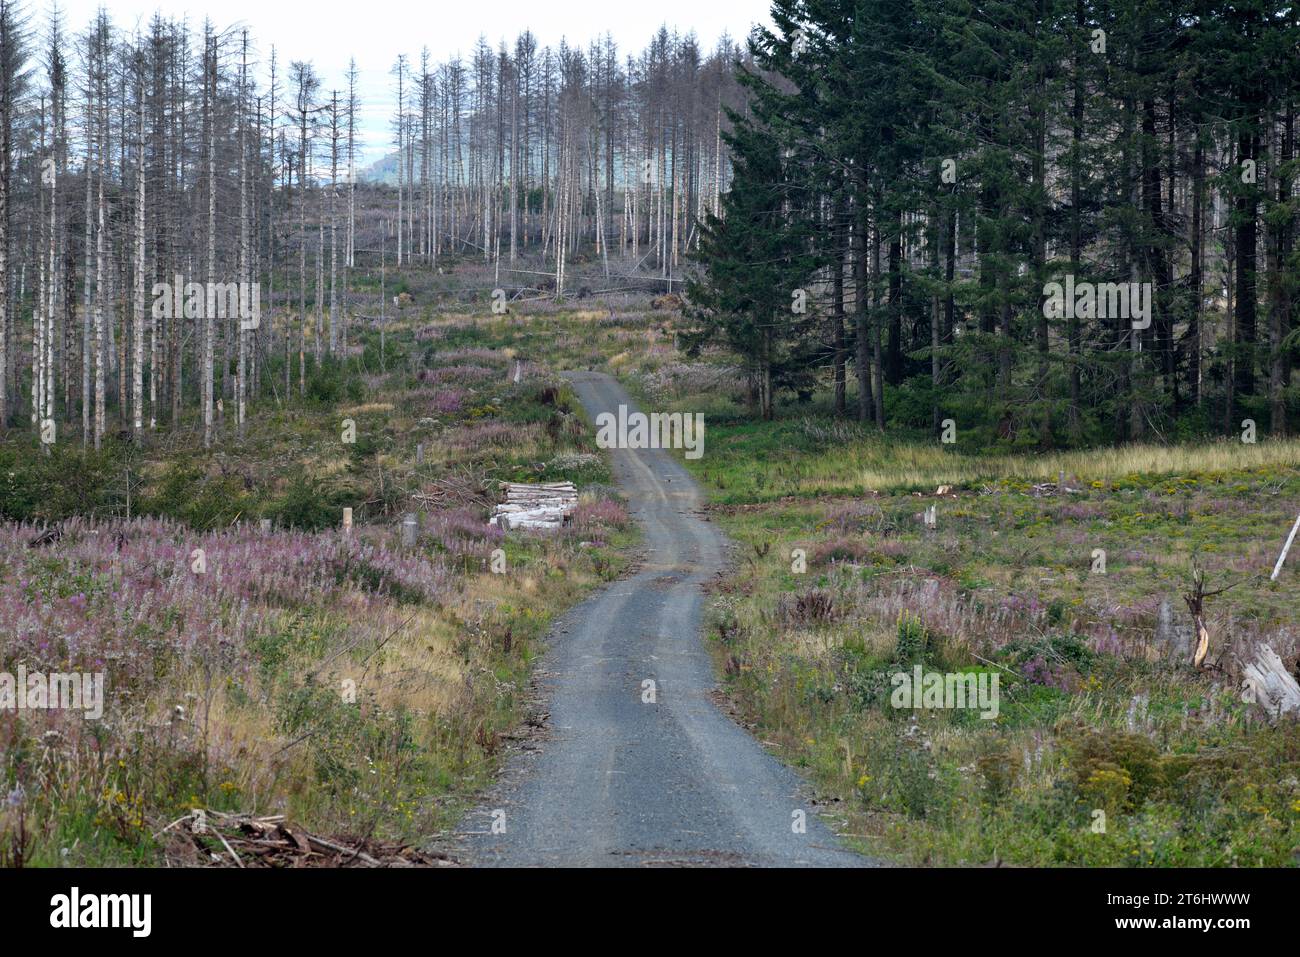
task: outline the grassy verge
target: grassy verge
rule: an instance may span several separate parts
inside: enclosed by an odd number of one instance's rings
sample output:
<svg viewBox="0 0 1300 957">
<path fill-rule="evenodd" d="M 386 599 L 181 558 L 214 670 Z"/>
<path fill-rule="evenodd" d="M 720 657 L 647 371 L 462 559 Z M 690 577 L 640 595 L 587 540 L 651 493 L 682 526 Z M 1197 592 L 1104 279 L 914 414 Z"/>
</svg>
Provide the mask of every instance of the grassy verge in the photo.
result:
<svg viewBox="0 0 1300 957">
<path fill-rule="evenodd" d="M 758 423 L 743 415 L 740 383 L 717 367 L 652 356 L 624 361 L 625 378 L 649 408 L 705 412 L 708 424 L 705 457 L 688 464 L 707 491 L 721 527 L 741 546 L 741 568 L 716 594 L 708 632 L 725 686 L 760 736 L 831 799 L 847 834 L 863 851 L 908 864 L 970 865 L 1001 861 L 1025 865 L 1248 866 L 1292 864 L 1300 838 L 1300 743 L 1292 721 L 1274 728 L 1240 694 L 1241 664 L 1267 643 L 1292 667 L 1300 656 L 1300 576 L 1290 567 L 1276 584 L 1266 580 L 1300 502 L 1300 443 L 1293 441 L 1134 447 L 1053 455 L 953 450 L 914 436 L 884 437 L 832 417 L 817 402 L 785 408 L 776 422 Z M 918 665 L 924 674 L 960 675 L 967 688 L 999 678 L 997 717 L 895 696 Z M 1182 600 L 1195 566 L 1204 569 L 1208 590 L 1233 586 L 1206 602 L 1211 648 L 1206 669 L 1192 669 L 1192 623 Z M 1068 490 L 1038 487 L 1065 474 Z M 936 528 L 926 528 L 925 512 L 934 506 Z"/>
</svg>

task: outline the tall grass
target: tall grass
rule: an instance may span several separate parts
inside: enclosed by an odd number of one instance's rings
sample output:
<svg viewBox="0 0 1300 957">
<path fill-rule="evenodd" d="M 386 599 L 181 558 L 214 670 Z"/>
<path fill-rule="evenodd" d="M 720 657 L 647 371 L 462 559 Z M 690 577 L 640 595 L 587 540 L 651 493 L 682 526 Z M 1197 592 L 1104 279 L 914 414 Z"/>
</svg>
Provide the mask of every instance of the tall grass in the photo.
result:
<svg viewBox="0 0 1300 957">
<path fill-rule="evenodd" d="M 867 488 L 883 490 L 908 489 L 942 484 L 965 485 L 1001 480 L 1054 481 L 1062 474 L 1085 483 L 1108 482 L 1126 477 L 1196 473 L 1220 473 L 1300 464 L 1300 439 L 1285 439 L 1248 444 L 1226 441 L 1204 444 L 1174 445 L 1138 444 L 1067 452 L 997 455 L 946 453 L 941 446 L 892 445 L 882 442 L 865 444 L 861 451 L 845 451 L 844 471 Z M 803 487 L 810 489 L 833 487 L 840 465 L 832 459 Z"/>
<path fill-rule="evenodd" d="M 704 458 L 687 464 L 727 502 L 769 501 L 785 496 L 932 491 L 942 485 L 977 489 L 986 484 L 1024 485 L 1057 480 L 1063 473 L 1074 484 L 1113 483 L 1132 478 L 1171 475 L 1218 475 L 1300 465 L 1300 439 L 1268 440 L 1250 445 L 1228 441 L 1180 445 L 1139 444 L 1087 450 L 1035 453 L 991 453 L 890 439 L 870 434 L 854 434 L 850 426 L 833 441 L 824 441 L 823 429 L 796 420 L 766 427 L 705 420 L 708 428 Z"/>
</svg>

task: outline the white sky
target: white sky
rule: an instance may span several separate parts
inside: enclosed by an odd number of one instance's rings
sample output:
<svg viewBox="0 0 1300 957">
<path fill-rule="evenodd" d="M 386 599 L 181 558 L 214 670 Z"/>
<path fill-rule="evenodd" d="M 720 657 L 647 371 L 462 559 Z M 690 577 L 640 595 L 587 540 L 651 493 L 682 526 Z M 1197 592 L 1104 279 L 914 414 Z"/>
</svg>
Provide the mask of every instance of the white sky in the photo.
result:
<svg viewBox="0 0 1300 957">
<path fill-rule="evenodd" d="M 167 17 L 186 17 L 197 30 L 208 16 L 218 29 L 246 25 L 264 70 L 273 44 L 282 66 L 293 60 L 312 60 L 321 76 L 324 96 L 333 88 L 346 89 L 345 73 L 350 56 L 357 59 L 363 115 L 360 121 L 365 140 L 359 162 L 364 165 L 392 151 L 390 121 L 396 98 L 394 81 L 389 72 L 398 54 L 405 53 L 414 64 L 425 45 L 436 63 L 458 53 L 468 59 L 480 34 L 494 47 L 501 38 L 512 44 L 518 33 L 530 28 L 542 46 L 557 46 L 562 38 L 581 46 L 609 31 L 623 55 L 641 51 L 662 24 L 683 34 L 693 31 L 707 52 L 724 33 L 742 41 L 755 21 L 767 22 L 767 0 L 481 0 L 367 0 L 346 4 L 337 0 L 111 0 L 59 0 L 66 28 L 75 36 L 83 31 L 101 5 L 107 8 L 116 28 L 130 30 L 146 24 L 155 11 Z M 41 33 L 51 0 L 27 0 L 25 5 Z M 265 75 L 258 71 L 259 88 L 265 91 Z"/>
</svg>

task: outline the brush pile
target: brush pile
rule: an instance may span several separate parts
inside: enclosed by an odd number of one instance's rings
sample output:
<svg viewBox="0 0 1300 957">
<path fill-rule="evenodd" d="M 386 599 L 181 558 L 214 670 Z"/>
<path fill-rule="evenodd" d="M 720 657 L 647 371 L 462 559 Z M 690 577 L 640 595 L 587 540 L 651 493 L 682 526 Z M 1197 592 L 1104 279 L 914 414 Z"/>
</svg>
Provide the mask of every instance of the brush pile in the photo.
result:
<svg viewBox="0 0 1300 957">
<path fill-rule="evenodd" d="M 169 866 L 189 867 L 288 868 L 336 868 L 439 867 L 456 866 L 457 862 L 444 854 L 366 838 L 323 838 L 296 826 L 288 826 L 283 816 L 257 817 L 204 810 L 196 810 L 164 827 L 157 837 L 166 837 L 166 858 Z"/>
</svg>

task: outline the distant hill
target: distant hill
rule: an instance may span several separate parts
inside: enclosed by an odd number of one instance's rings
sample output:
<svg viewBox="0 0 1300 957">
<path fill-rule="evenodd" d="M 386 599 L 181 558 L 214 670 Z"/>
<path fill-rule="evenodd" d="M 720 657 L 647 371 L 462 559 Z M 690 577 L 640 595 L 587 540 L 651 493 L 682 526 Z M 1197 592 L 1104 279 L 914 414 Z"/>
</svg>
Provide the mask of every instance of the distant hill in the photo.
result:
<svg viewBox="0 0 1300 957">
<path fill-rule="evenodd" d="M 388 186 L 396 186 L 398 176 L 398 153 L 395 152 L 357 170 L 357 175 L 359 183 Z"/>
</svg>

